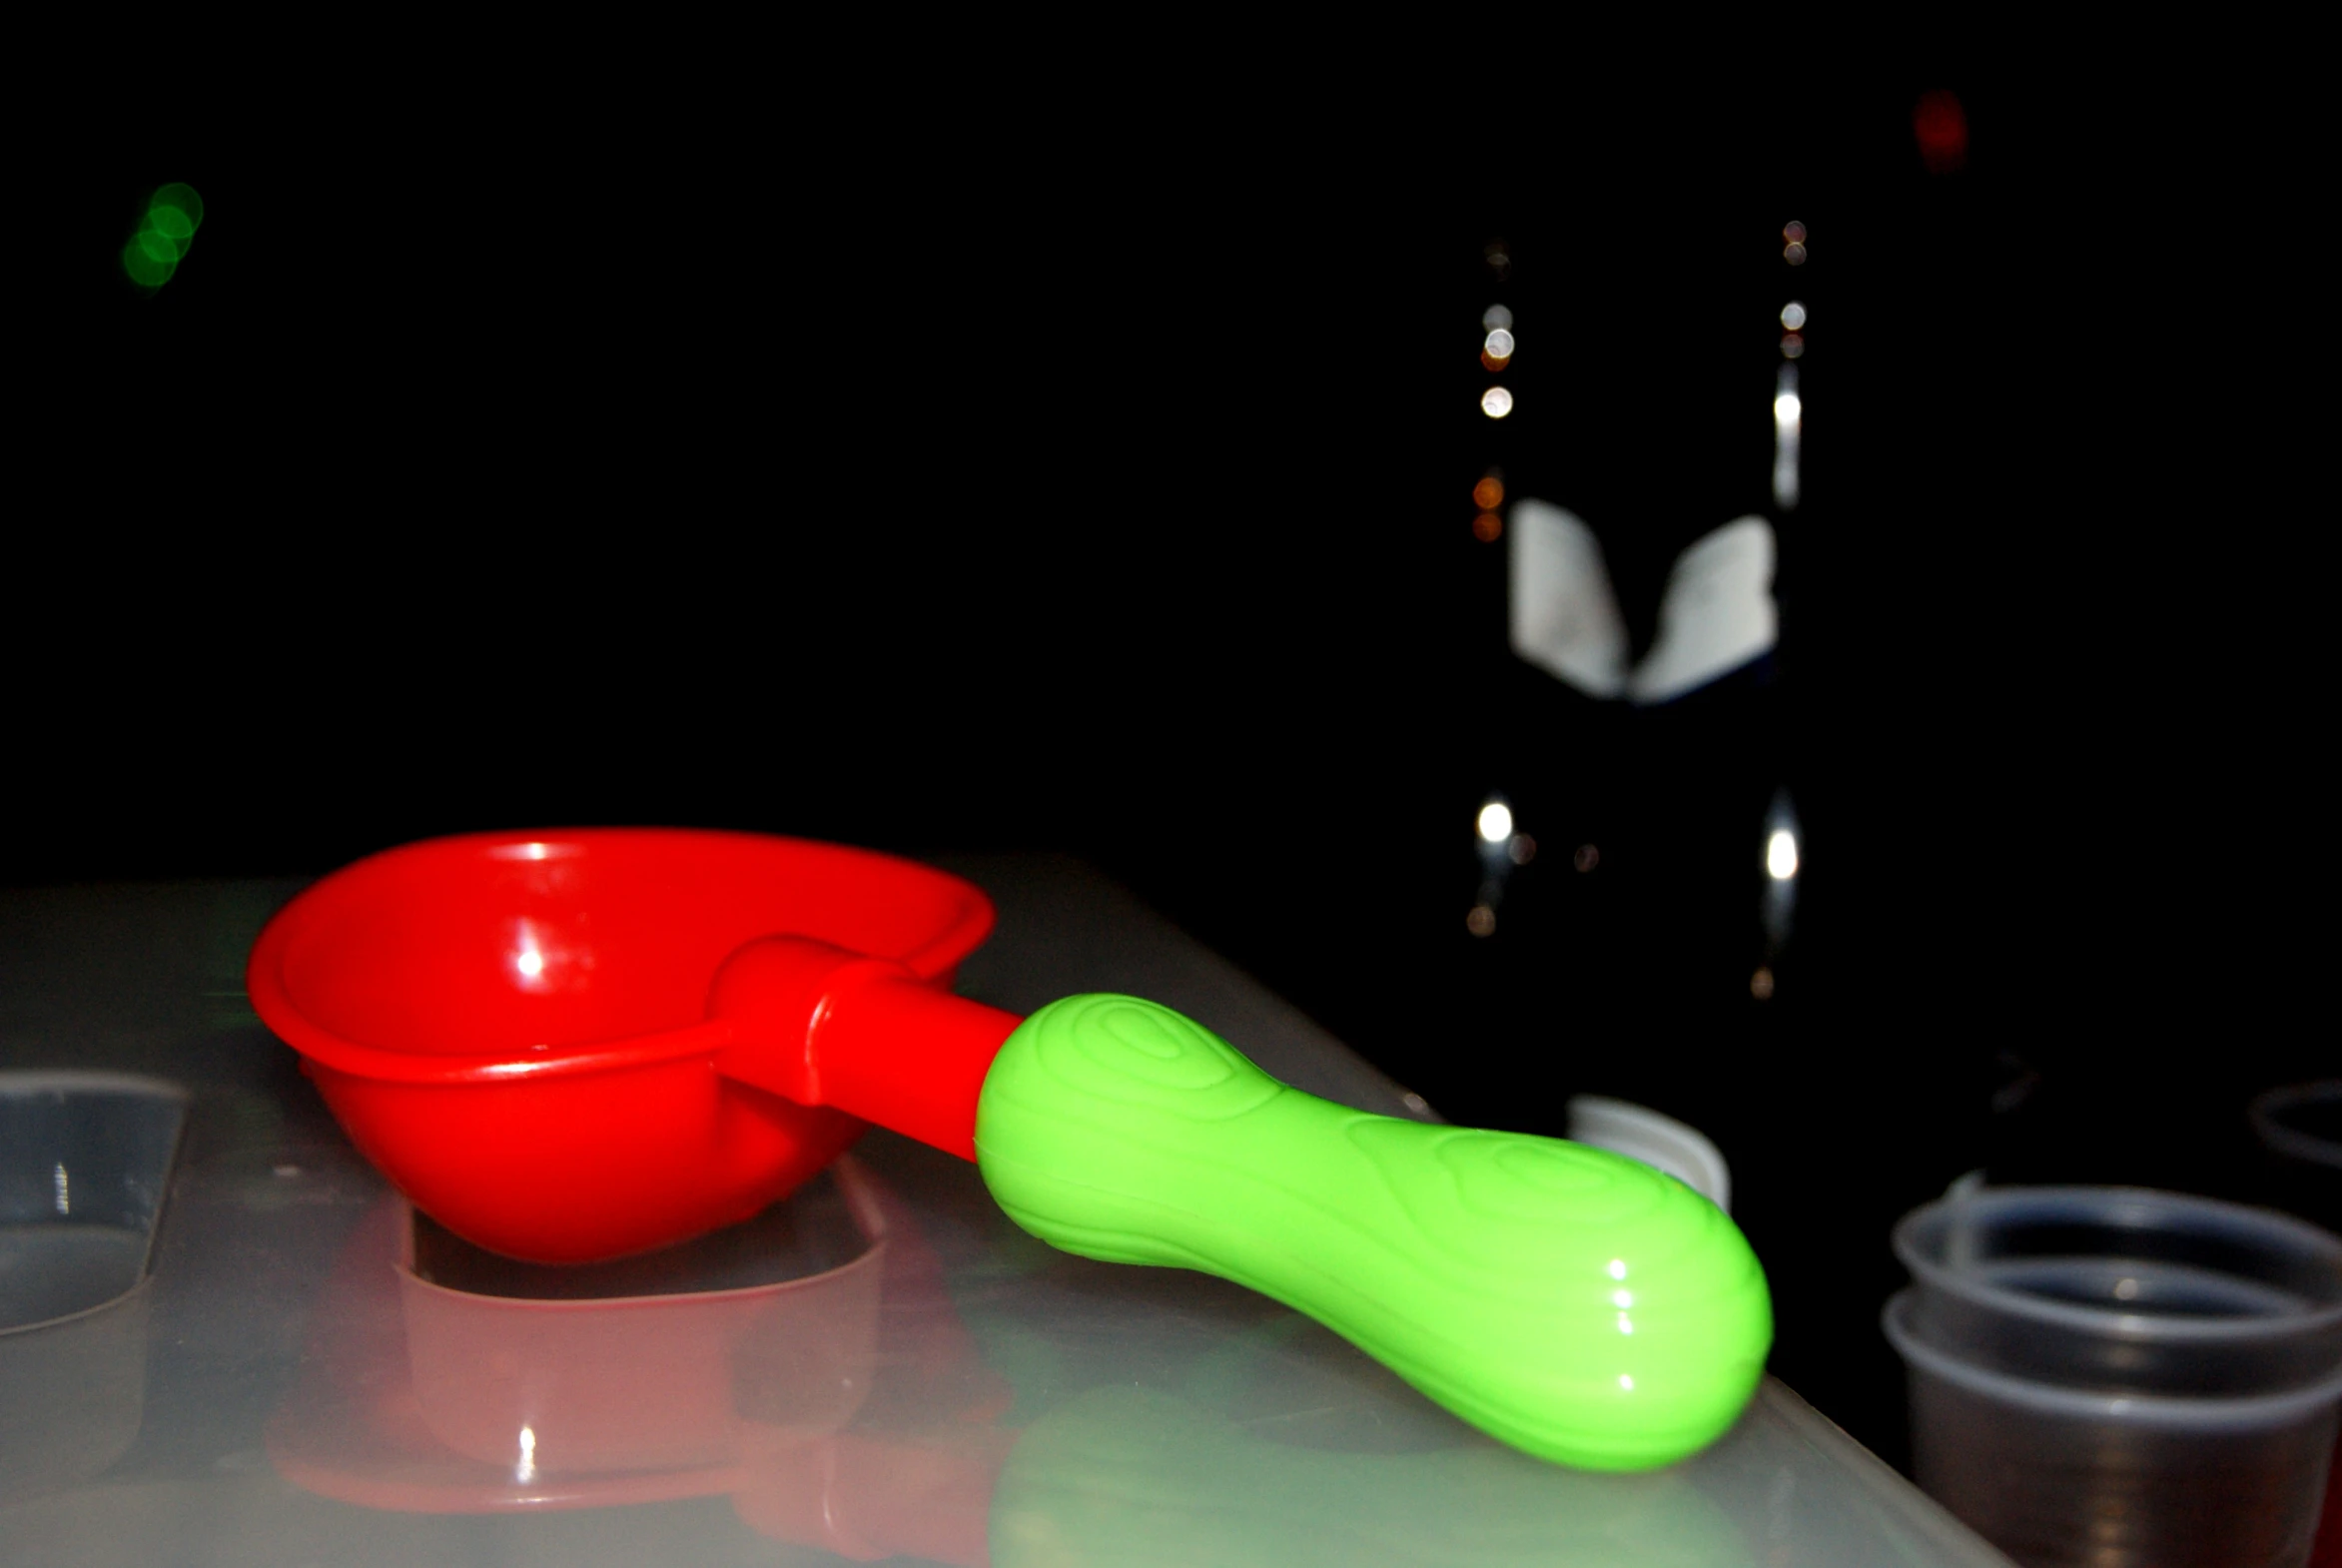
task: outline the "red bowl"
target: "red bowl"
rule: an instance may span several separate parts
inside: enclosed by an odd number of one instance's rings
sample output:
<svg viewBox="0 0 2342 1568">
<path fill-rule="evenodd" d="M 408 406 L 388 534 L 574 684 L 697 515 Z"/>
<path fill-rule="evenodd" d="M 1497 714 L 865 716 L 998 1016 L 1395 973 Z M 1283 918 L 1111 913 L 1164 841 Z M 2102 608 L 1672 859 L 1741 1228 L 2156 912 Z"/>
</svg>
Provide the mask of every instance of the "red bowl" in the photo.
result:
<svg viewBox="0 0 2342 1568">
<path fill-rule="evenodd" d="M 656 828 L 469 835 L 412 844 L 362 860 L 304 891 L 263 929 L 246 978 L 259 1017 L 293 1048 L 357 1147 L 415 1204 L 473 1243 L 528 1261 L 581 1262 L 649 1249 L 748 1217 L 830 1163 L 866 1125 L 836 1109 L 804 1107 L 717 1072 L 731 1026 L 707 1015 L 709 986 L 731 953 L 759 937 L 794 934 L 897 963 L 941 991 L 994 923 L 991 903 L 975 886 L 927 867 L 847 847 L 757 835 Z"/>
</svg>

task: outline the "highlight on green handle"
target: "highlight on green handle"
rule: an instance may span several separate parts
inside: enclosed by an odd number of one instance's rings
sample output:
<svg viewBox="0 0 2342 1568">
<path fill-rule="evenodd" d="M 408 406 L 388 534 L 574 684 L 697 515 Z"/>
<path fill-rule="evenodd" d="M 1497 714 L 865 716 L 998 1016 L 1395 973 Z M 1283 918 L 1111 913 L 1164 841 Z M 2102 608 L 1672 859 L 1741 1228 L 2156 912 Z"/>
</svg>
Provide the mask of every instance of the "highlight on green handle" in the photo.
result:
<svg viewBox="0 0 2342 1568">
<path fill-rule="evenodd" d="M 162 187 L 150 197 L 141 224 L 122 254 L 125 273 L 136 286 L 151 293 L 169 281 L 191 247 L 204 218 L 204 205 L 199 195 L 188 185 L 176 183 Z"/>
<path fill-rule="evenodd" d="M 984 1084 L 975 1135 L 980 1167 L 995 1197 L 1018 1224 L 1058 1247 L 1104 1260 L 1200 1268 L 1256 1289 L 1327 1324 L 1464 1420 L 1534 1455 L 1594 1470 L 1640 1470 L 1670 1464 L 1703 1448 L 1732 1426 L 1758 1387 L 1772 1336 L 1772 1310 L 1763 1271 L 1742 1233 L 1715 1204 L 1670 1176 L 1622 1156 L 1558 1140 L 1412 1123 L 1336 1106 L 1275 1082 L 1213 1034 L 1171 1010 L 1135 998 L 1094 994 L 1061 1000 L 1030 1016 L 1004 1046 Z"/>
</svg>

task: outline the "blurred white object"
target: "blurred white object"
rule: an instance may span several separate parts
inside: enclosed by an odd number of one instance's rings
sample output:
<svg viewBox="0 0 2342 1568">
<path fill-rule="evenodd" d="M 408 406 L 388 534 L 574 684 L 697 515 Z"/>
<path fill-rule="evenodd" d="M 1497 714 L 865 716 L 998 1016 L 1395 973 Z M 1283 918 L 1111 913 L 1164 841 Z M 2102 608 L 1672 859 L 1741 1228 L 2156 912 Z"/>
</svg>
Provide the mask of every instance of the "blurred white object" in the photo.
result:
<svg viewBox="0 0 2342 1568">
<path fill-rule="evenodd" d="M 1776 551 L 1774 531 L 1763 518 L 1752 515 L 1735 520 L 1694 542 L 1675 562 L 1661 603 L 1657 636 L 1652 648 L 1626 679 L 1626 694 L 1637 703 L 1661 703 L 1700 687 L 1772 650 L 1778 637 L 1778 611 L 1772 595 Z"/>
<path fill-rule="evenodd" d="M 1574 1096 L 1567 1104 L 1567 1139 L 1638 1160 L 1674 1176 L 1730 1213 L 1731 1181 L 1728 1164 L 1716 1146 L 1702 1134 L 1685 1124 L 1635 1104 L 1599 1096 Z"/>
<path fill-rule="evenodd" d="M 1589 527 L 1568 510 L 1535 499 L 1521 499 L 1510 509 L 1510 640 L 1514 653 L 1594 697 L 1611 698 L 1623 692 L 1628 644 L 1624 623 L 1599 545 Z"/>
<path fill-rule="evenodd" d="M 1776 555 L 1775 534 L 1766 519 L 1752 515 L 1733 520 L 1693 543 L 1675 562 L 1662 600 L 1656 639 L 1646 656 L 1629 671 L 1625 625 L 1597 540 L 1581 518 L 1560 507 L 1525 497 L 1510 509 L 1510 642 L 1515 653 L 1596 699 L 1622 696 L 1643 706 L 1671 701 L 1759 658 L 1776 646 L 1779 614 L 1772 592 Z"/>
</svg>

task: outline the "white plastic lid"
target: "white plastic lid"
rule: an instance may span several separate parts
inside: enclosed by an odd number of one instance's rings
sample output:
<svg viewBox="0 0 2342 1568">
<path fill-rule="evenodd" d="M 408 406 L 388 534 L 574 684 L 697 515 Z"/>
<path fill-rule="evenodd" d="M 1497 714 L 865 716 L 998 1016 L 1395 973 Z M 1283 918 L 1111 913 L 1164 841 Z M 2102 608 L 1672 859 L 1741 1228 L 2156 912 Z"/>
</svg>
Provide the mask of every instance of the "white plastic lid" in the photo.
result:
<svg viewBox="0 0 2342 1568">
<path fill-rule="evenodd" d="M 1730 1213 L 1731 1179 L 1727 1162 L 1709 1138 L 1687 1125 L 1642 1106 L 1602 1096 L 1575 1096 L 1567 1104 L 1567 1137 L 1573 1141 L 1636 1159 L 1680 1179 Z"/>
</svg>

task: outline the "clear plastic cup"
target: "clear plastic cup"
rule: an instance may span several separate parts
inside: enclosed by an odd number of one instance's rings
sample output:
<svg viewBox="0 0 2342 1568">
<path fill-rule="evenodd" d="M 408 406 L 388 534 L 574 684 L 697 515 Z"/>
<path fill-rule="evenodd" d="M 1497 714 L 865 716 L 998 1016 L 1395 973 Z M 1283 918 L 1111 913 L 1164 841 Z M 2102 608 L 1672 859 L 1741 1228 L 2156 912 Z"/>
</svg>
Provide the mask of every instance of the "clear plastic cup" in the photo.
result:
<svg viewBox="0 0 2342 1568">
<path fill-rule="evenodd" d="M 1915 1471 L 1922 1486 L 2020 1563 L 2032 1566 L 2294 1568 L 2308 1561 L 2342 1400 L 2342 1239 L 2286 1215 L 2203 1198 L 2131 1188 L 1988 1188 L 1924 1206 L 1898 1223 L 1894 1245 L 1916 1281 L 1887 1306 L 1885 1329 L 1910 1368 Z"/>
<path fill-rule="evenodd" d="M 145 1278 L 156 1225 L 186 1113 L 187 1095 L 175 1086 L 120 1074 L 49 1072 L 0 1074 L 0 1333 L 31 1328 L 105 1306 L 135 1290 Z"/>
<path fill-rule="evenodd" d="M 63 1491 L 106 1470 L 131 1446 L 143 1420 L 150 1255 L 188 1104 L 185 1091 L 154 1081 L 98 1072 L 0 1073 L 0 1508 Z"/>
</svg>

